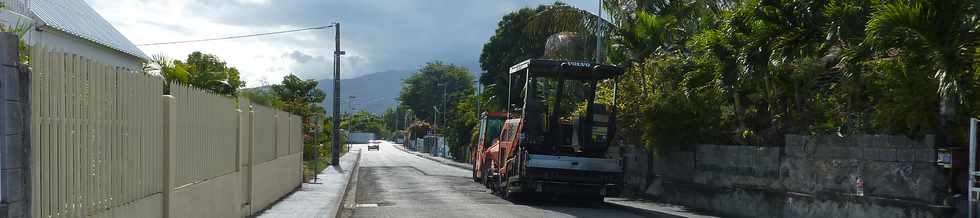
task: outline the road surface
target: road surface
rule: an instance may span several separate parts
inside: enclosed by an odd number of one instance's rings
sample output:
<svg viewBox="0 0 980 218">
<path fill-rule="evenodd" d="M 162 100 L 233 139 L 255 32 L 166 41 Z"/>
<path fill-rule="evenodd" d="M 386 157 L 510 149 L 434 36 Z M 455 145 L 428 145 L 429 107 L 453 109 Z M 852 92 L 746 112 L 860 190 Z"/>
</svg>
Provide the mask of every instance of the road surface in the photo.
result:
<svg viewBox="0 0 980 218">
<path fill-rule="evenodd" d="M 489 217 L 495 218 L 504 217 L 608 217 L 627 218 L 640 216 L 603 203 L 590 204 L 581 202 L 554 200 L 540 200 L 516 204 L 494 195 L 481 185 L 472 181 L 469 170 L 448 166 L 401 151 L 390 144 L 382 144 L 379 151 L 367 151 L 367 147 L 361 147 L 363 152 L 357 183 L 356 198 L 357 208 L 346 213 L 352 217 L 462 217 L 470 218 Z"/>
</svg>

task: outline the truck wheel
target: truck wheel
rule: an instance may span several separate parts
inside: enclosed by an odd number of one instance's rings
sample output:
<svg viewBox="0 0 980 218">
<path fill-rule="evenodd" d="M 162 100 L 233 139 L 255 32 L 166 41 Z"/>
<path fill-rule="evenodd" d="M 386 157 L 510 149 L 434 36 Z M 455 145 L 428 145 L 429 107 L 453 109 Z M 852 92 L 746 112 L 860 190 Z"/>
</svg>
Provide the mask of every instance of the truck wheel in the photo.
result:
<svg viewBox="0 0 980 218">
<path fill-rule="evenodd" d="M 523 194 L 519 192 L 512 192 L 508 190 L 507 191 L 505 187 L 504 193 L 504 195 L 503 193 L 505 199 L 513 201 L 521 200 Z"/>
<path fill-rule="evenodd" d="M 483 170 L 482 168 L 483 175 L 481 179 L 484 186 L 492 191 L 493 191 L 491 184 L 489 168 L 484 168 Z"/>
<path fill-rule="evenodd" d="M 471 171 L 472 175 L 472 178 L 474 182 L 478 182 L 480 181 L 478 177 L 477 176 L 477 170 L 479 170 L 475 167 L 473 167 Z"/>
<path fill-rule="evenodd" d="M 506 180 L 507 179 L 502 176 L 497 176 L 496 187 L 497 192 L 498 194 L 506 199 L 507 199 L 508 195 L 507 185 Z"/>
</svg>

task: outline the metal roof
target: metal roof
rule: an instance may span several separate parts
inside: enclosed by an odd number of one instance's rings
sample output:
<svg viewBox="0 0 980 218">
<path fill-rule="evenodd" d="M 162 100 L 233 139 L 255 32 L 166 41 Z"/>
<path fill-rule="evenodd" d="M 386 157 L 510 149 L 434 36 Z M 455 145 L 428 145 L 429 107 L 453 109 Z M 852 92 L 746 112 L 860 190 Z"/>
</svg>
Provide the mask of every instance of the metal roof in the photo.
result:
<svg viewBox="0 0 980 218">
<path fill-rule="evenodd" d="M 149 59 L 147 55 L 118 31 L 92 8 L 82 0 L 30 0 L 30 10 L 37 19 L 44 25 L 116 50 L 145 60 Z"/>
</svg>

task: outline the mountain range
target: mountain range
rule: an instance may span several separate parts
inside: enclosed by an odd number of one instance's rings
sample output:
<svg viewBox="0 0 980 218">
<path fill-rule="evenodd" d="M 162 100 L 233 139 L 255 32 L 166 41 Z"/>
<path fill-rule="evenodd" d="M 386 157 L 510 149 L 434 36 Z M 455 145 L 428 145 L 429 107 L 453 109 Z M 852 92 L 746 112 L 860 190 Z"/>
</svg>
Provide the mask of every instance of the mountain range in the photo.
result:
<svg viewBox="0 0 980 218">
<path fill-rule="evenodd" d="M 354 111 L 364 110 L 372 113 L 381 114 L 387 109 L 396 105 L 396 100 L 402 88 L 403 80 L 415 73 L 415 70 L 393 70 L 374 73 L 350 79 L 341 79 L 341 112 L 343 113 L 351 111 L 351 98 L 348 96 L 356 96 L 353 100 Z M 322 103 L 328 114 L 332 113 L 333 83 L 332 79 L 319 80 L 318 88 L 325 91 L 328 98 Z"/>
</svg>

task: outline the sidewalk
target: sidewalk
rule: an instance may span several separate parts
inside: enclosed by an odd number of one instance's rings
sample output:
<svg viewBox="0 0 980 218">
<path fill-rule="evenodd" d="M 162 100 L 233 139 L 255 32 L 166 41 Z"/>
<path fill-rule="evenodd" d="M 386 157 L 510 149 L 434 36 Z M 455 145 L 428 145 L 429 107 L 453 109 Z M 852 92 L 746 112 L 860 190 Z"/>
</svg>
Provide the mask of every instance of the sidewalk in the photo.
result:
<svg viewBox="0 0 980 218">
<path fill-rule="evenodd" d="M 660 203 L 649 200 L 637 199 L 615 198 L 610 197 L 605 200 L 609 205 L 641 214 L 647 217 L 678 218 L 713 218 L 714 216 L 703 215 L 689 210 L 683 206 Z M 394 147 L 411 154 L 448 165 L 469 170 L 472 170 L 472 165 L 468 163 L 462 163 L 440 157 L 435 157 L 425 153 L 411 151 L 405 148 L 401 145 L 395 145 Z"/>
<path fill-rule="evenodd" d="M 339 167 L 328 166 L 325 170 L 321 171 L 317 176 L 319 184 L 315 184 L 303 183 L 301 188 L 297 191 L 287 196 L 256 216 L 262 218 L 295 217 L 335 217 L 346 193 L 351 174 L 357 166 L 361 155 L 360 150 L 352 150 L 341 158 Z"/>
</svg>

